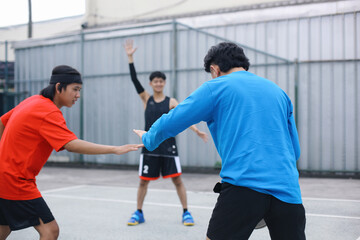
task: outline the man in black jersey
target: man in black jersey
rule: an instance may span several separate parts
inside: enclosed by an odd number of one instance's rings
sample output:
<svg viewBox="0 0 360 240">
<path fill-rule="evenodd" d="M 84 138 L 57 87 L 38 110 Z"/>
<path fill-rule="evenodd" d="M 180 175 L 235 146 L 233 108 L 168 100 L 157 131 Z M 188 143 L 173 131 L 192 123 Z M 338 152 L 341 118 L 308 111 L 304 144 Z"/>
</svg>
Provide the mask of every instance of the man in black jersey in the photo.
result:
<svg viewBox="0 0 360 240">
<path fill-rule="evenodd" d="M 187 209 L 187 201 L 186 190 L 181 178 L 181 168 L 175 138 L 169 138 L 161 144 L 158 148 L 151 152 L 144 148 L 140 157 L 139 169 L 140 181 L 137 196 L 137 209 L 129 220 L 127 225 L 131 226 L 136 225 L 145 221 L 142 209 L 145 196 L 147 192 L 148 185 L 150 180 L 155 180 L 159 178 L 160 174 L 165 178 L 171 178 L 175 186 L 181 203 L 183 208 L 183 212 L 182 221 L 185 226 L 190 226 L 194 225 L 194 221 L 190 213 Z M 137 78 L 133 60 L 133 55 L 136 50 L 133 46 L 133 40 L 127 40 L 124 47 L 128 57 L 131 77 L 133 83 L 144 105 L 145 113 L 145 131 L 148 131 L 152 124 L 165 113 L 167 113 L 178 105 L 177 100 L 164 95 L 163 91 L 166 81 L 166 77 L 164 73 L 156 71 L 150 74 L 150 85 L 154 91 L 152 96 L 146 91 L 144 89 Z M 208 138 L 207 134 L 198 130 L 194 125 L 189 128 L 194 131 L 205 142 L 207 142 Z"/>
</svg>

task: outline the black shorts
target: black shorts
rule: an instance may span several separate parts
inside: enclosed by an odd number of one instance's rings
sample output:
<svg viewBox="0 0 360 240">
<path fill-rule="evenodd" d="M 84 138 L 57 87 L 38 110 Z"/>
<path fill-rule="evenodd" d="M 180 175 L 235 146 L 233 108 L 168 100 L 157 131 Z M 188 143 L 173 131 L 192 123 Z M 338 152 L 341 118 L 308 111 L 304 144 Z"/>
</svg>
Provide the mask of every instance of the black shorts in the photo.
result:
<svg viewBox="0 0 360 240">
<path fill-rule="evenodd" d="M 165 178 L 170 178 L 175 177 L 181 175 L 181 168 L 180 161 L 178 156 L 159 156 L 153 155 L 141 154 L 140 156 L 139 171 L 139 175 L 141 179 L 146 180 L 155 180 L 159 178 L 160 174 Z"/>
<path fill-rule="evenodd" d="M 0 225 L 8 225 L 12 231 L 18 230 L 34 226 L 40 225 L 40 218 L 44 223 L 48 223 L 54 220 L 54 218 L 49 208 L 46 203 L 42 197 L 34 199 L 30 200 L 12 200 L 0 199 Z"/>
<path fill-rule="evenodd" d="M 304 208 L 302 204 L 290 204 L 279 200 L 271 195 L 265 194 L 243 187 L 235 186 L 224 182 L 221 187 L 221 191 L 211 217 L 207 232 L 207 237 L 211 240 L 247 240 L 250 236 L 255 227 L 260 220 L 264 219 L 267 225 L 272 240 L 305 240 L 305 223 L 306 221 Z"/>
</svg>

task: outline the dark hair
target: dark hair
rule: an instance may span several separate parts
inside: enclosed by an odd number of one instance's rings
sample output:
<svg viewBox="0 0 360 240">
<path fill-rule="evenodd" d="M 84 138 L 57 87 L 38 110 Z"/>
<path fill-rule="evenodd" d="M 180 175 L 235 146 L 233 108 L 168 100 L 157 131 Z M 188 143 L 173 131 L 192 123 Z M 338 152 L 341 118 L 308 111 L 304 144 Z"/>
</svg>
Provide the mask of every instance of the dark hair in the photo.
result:
<svg viewBox="0 0 360 240">
<path fill-rule="evenodd" d="M 163 72 L 157 71 L 155 71 L 151 73 L 149 77 L 150 82 L 151 81 L 155 78 L 161 78 L 165 80 L 166 80 L 166 76 Z"/>
<path fill-rule="evenodd" d="M 55 87 L 57 83 L 60 83 L 58 87 L 58 89 L 61 93 L 62 89 L 66 90 L 67 86 L 68 85 L 72 83 L 78 83 L 82 84 L 81 75 L 77 70 L 69 66 L 65 65 L 58 65 L 60 66 L 56 66 L 52 71 L 52 74 L 49 85 L 40 91 L 40 95 L 41 95 L 52 100 L 53 101 L 55 94 Z"/>
<path fill-rule="evenodd" d="M 48 98 L 53 101 L 55 94 L 55 85 L 57 84 L 49 84 L 49 85 L 40 91 L 40 95 L 42 95 L 44 97 Z M 58 85 L 58 89 L 61 93 L 62 89 L 66 90 L 67 86 L 68 85 L 72 83 L 60 83 L 59 87 Z"/>
<path fill-rule="evenodd" d="M 231 69 L 235 67 L 243 67 L 247 71 L 250 65 L 249 60 L 245 55 L 243 49 L 235 43 L 227 42 L 223 42 L 211 47 L 208 52 L 204 59 L 204 66 L 206 72 L 210 72 L 210 65 L 215 64 L 219 66 L 221 72 L 227 72 Z"/>
</svg>

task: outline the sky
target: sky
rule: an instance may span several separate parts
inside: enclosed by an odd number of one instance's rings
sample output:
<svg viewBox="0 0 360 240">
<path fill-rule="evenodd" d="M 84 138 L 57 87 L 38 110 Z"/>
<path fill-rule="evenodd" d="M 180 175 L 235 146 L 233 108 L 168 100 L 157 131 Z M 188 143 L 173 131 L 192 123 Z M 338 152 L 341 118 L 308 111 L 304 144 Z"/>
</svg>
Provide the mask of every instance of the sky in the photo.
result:
<svg viewBox="0 0 360 240">
<path fill-rule="evenodd" d="M 32 21 L 35 22 L 46 20 L 66 17 L 71 16 L 80 15 L 85 13 L 85 0 L 31 0 L 32 4 Z M 22 24 L 28 23 L 28 0 L 0 0 L 0 27 Z"/>
</svg>

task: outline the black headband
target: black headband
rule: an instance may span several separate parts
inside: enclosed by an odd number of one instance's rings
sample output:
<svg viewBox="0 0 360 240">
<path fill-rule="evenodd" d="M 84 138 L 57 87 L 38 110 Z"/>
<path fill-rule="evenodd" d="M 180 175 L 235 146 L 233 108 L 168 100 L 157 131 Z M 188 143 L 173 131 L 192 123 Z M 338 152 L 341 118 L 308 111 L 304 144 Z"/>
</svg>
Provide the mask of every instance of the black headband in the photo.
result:
<svg viewBox="0 0 360 240">
<path fill-rule="evenodd" d="M 50 80 L 50 84 L 63 83 L 69 84 L 70 83 L 78 83 L 82 84 L 81 75 L 63 74 L 55 74 L 57 75 L 52 75 Z"/>
</svg>

